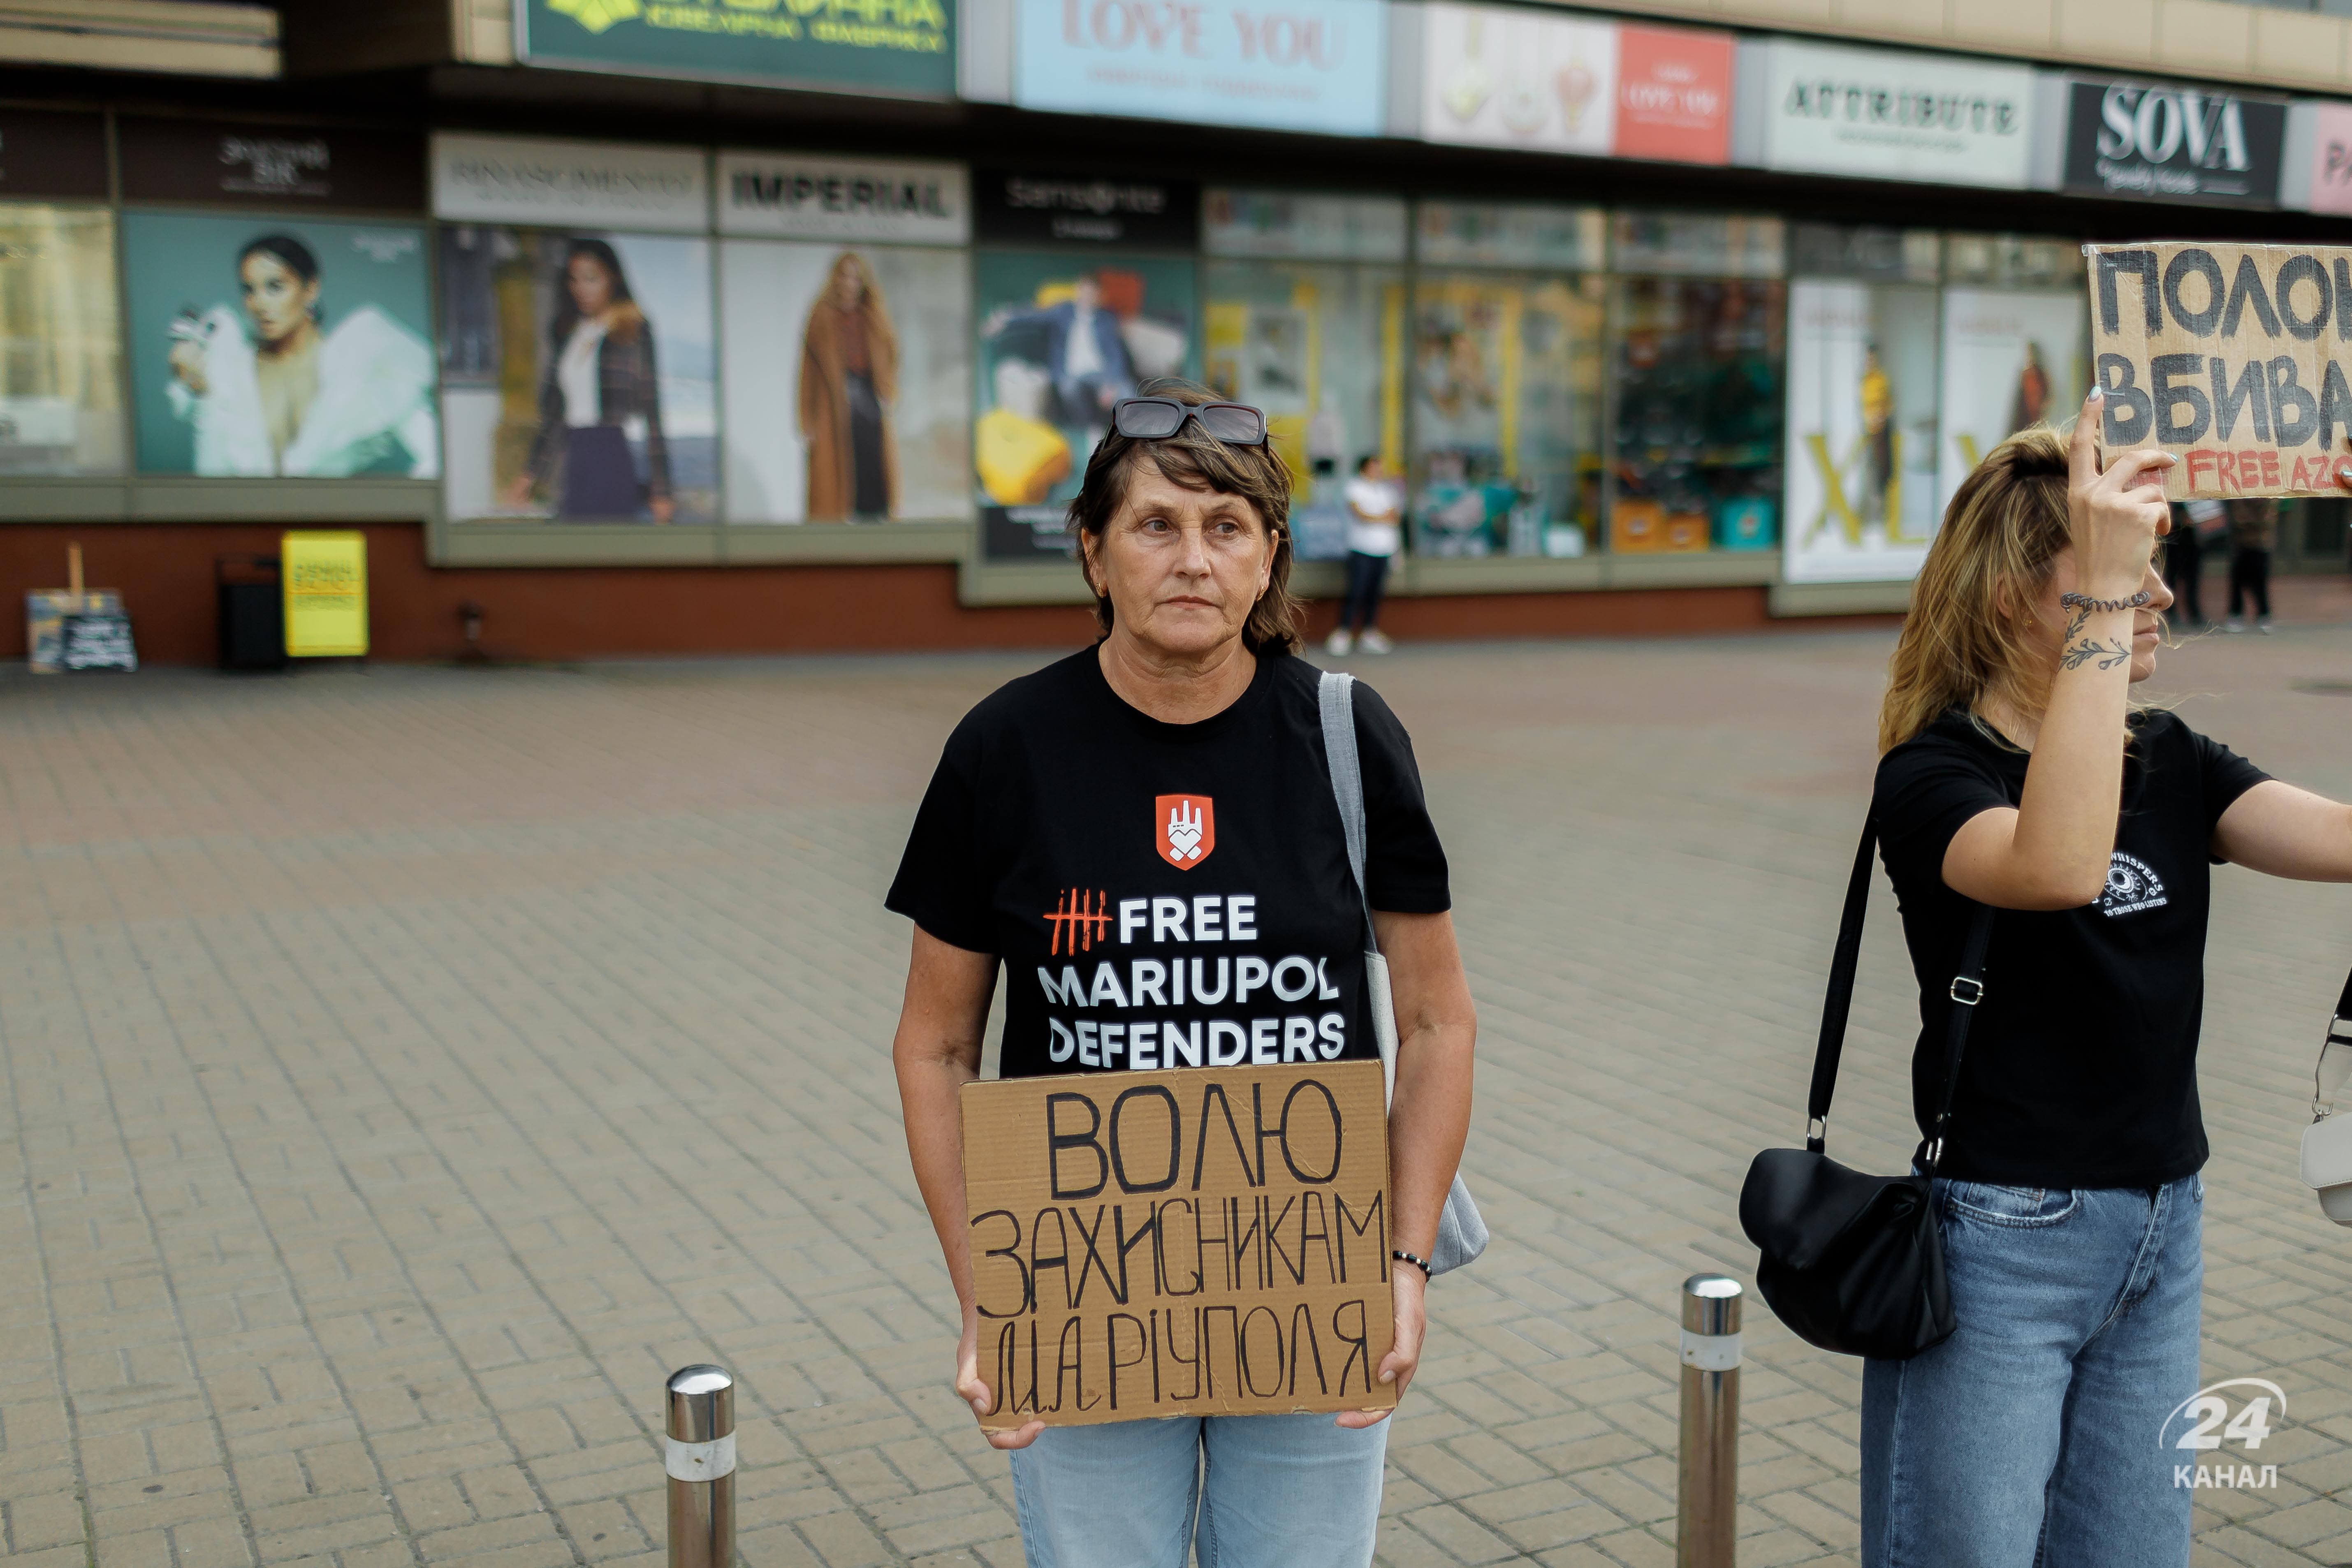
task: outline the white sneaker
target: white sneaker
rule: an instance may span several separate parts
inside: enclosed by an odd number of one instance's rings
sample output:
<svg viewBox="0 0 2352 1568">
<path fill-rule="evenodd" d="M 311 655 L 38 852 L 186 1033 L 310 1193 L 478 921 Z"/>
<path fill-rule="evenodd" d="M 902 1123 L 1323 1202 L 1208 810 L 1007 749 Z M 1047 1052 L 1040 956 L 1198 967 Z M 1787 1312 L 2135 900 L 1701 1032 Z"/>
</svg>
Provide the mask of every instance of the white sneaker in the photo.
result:
<svg viewBox="0 0 2352 1568">
<path fill-rule="evenodd" d="M 1345 657 L 1351 651 L 1352 640 L 1349 630 L 1343 626 L 1334 629 L 1324 644 L 1327 654 L 1332 657 Z"/>
<path fill-rule="evenodd" d="M 1367 628 L 1362 634 L 1360 641 L 1361 651 L 1374 655 L 1383 655 L 1392 650 L 1393 645 L 1386 636 L 1376 628 Z"/>
<path fill-rule="evenodd" d="M 2262 635 L 2272 635 L 2273 628 L 2273 620 L 2270 617 L 2266 616 L 2260 619 L 2258 623 L 2258 629 Z M 1369 636 L 1367 641 L 1369 647 Z"/>
<path fill-rule="evenodd" d="M 2242 617 L 2232 616 L 2226 621 L 2224 627 L 2225 632 L 2233 635 L 2244 633 L 2245 625 Z"/>
</svg>

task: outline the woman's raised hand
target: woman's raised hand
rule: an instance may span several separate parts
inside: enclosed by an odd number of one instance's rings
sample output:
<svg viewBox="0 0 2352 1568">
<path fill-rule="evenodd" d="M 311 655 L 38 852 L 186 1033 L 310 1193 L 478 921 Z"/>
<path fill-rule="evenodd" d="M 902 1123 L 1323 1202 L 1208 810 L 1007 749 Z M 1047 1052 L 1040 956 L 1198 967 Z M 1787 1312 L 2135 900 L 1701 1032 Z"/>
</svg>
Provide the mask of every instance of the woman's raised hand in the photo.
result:
<svg viewBox="0 0 2352 1568">
<path fill-rule="evenodd" d="M 2085 401 L 2072 438 L 2068 498 L 2070 531 L 2081 591 L 2098 599 L 2126 599 L 2140 591 L 2152 556 L 2155 540 L 2168 528 L 2169 510 L 2163 494 L 2164 477 L 2176 459 L 2163 451 L 2146 447 L 2114 456 L 2102 473 L 2098 463 L 2097 435 L 2103 413 L 2103 395 L 2095 387 Z"/>
</svg>

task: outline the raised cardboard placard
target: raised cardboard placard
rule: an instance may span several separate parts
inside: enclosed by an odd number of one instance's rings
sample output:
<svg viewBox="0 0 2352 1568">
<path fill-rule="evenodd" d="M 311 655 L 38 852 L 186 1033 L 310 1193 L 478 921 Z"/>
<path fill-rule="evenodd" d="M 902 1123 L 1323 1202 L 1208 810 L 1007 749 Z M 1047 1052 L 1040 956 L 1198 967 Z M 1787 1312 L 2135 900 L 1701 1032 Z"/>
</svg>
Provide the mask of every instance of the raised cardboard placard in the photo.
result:
<svg viewBox="0 0 2352 1568">
<path fill-rule="evenodd" d="M 979 1372 L 996 1401 L 982 1427 L 1013 1431 L 1034 1418 L 1061 1426 L 1161 1416 L 1329 1412 L 1393 1407 L 1394 1387 L 1377 1379 L 1394 1336 L 1383 1076 L 1377 1061 L 1026 1078 L 970 1083 L 960 1092 L 969 1239 L 980 1321 Z"/>
<path fill-rule="evenodd" d="M 2352 451 L 2352 247 L 2153 242 L 2086 247 L 2095 384 L 2105 395 L 2100 441 L 2109 451 L 2155 446 L 2177 456 L 2164 483 L 2168 499 L 2343 494 L 2329 476 L 2330 461 Z"/>
</svg>

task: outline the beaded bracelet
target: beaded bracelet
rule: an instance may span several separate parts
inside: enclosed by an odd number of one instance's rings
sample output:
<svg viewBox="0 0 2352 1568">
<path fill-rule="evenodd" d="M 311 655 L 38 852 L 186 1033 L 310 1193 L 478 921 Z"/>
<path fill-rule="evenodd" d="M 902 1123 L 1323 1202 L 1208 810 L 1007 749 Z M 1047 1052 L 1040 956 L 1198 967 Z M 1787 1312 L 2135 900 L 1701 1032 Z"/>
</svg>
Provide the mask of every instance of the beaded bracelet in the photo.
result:
<svg viewBox="0 0 2352 1568">
<path fill-rule="evenodd" d="M 2141 607 L 2149 603 L 2152 596 L 2150 592 L 2143 590 L 2126 599 L 2115 600 L 2102 600 L 2080 594 L 2069 593 L 2062 595 L 2060 601 L 2062 608 L 2080 608 L 2099 612 L 2116 612 Z"/>
<path fill-rule="evenodd" d="M 1391 1256 L 1394 1259 L 1411 1264 L 1420 1268 L 1426 1277 L 1433 1278 L 1433 1269 L 1432 1264 L 1426 1260 L 1402 1249 L 1394 1249 Z"/>
</svg>

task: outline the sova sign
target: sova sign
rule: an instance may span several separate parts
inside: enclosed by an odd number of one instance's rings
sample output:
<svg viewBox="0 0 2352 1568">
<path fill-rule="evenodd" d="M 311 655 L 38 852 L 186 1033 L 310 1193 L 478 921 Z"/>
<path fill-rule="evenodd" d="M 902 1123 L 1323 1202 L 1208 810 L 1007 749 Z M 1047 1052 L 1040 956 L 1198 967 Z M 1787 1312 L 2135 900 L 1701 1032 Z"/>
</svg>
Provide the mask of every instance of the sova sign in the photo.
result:
<svg viewBox="0 0 2352 1568">
<path fill-rule="evenodd" d="M 2130 81 L 2078 79 L 2071 81 L 2064 185 L 2069 191 L 2238 205 L 2274 205 L 2285 118 L 2284 102 Z"/>
</svg>

